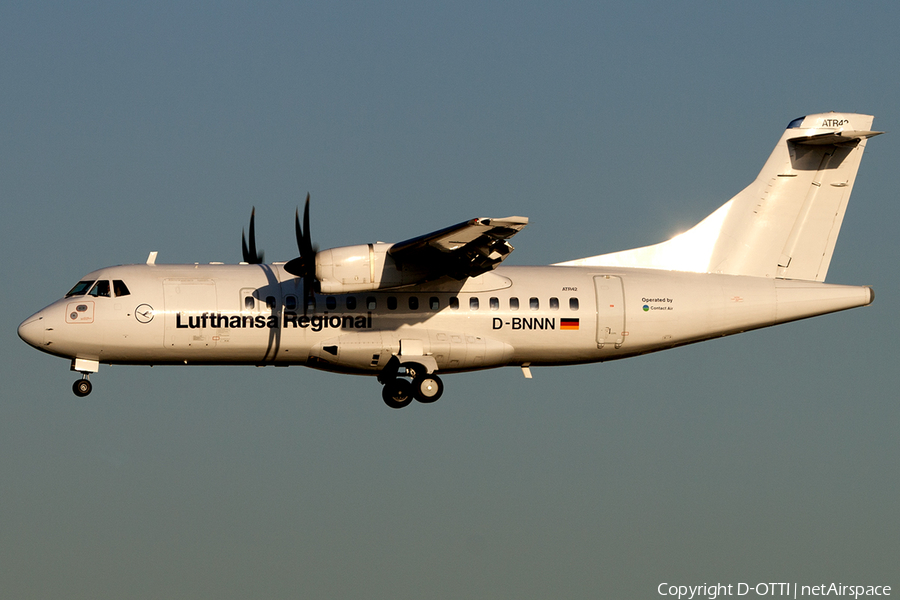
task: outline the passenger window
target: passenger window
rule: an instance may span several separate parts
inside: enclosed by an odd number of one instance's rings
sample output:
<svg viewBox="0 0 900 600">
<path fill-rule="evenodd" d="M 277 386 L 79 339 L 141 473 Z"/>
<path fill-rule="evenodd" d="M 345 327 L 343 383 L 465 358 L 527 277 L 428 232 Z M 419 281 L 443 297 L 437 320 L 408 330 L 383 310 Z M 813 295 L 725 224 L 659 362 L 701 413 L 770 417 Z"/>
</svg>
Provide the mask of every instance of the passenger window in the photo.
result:
<svg viewBox="0 0 900 600">
<path fill-rule="evenodd" d="M 89 293 L 92 297 L 110 297 L 110 286 L 109 281 L 103 280 L 98 280 Z"/>
<path fill-rule="evenodd" d="M 366 305 L 368 310 L 375 310 L 377 305 L 375 297 L 367 297 L 366 300 Z"/>
<path fill-rule="evenodd" d="M 479 310 L 479 299 L 476 297 L 470 297 L 470 310 L 475 311 Z"/>
<path fill-rule="evenodd" d="M 346 308 L 349 310 L 355 310 L 357 306 L 357 301 L 355 296 L 348 296 L 346 299 Z"/>
<path fill-rule="evenodd" d="M 569 301 L 569 306 L 570 310 L 577 311 L 579 308 L 579 302 L 578 298 L 572 297 Z"/>
<path fill-rule="evenodd" d="M 277 304 L 275 297 L 271 296 L 267 296 L 266 301 L 266 305 L 268 309 L 273 310 L 276 308 Z"/>
<path fill-rule="evenodd" d="M 532 297 L 529 301 L 529 306 L 530 310 L 535 311 L 539 310 L 539 302 L 538 298 L 534 297 Z"/>
<path fill-rule="evenodd" d="M 440 302 L 438 298 L 436 297 L 431 297 L 429 300 L 429 304 L 430 310 L 435 311 L 441 310 L 440 309 Z"/>
<path fill-rule="evenodd" d="M 499 302 L 498 298 L 494 297 L 491 297 L 489 301 L 490 309 L 490 310 L 495 311 L 499 310 Z"/>
<path fill-rule="evenodd" d="M 292 295 L 285 296 L 285 309 L 289 311 L 295 311 L 297 307 L 297 300 L 296 296 Z"/>
<path fill-rule="evenodd" d="M 511 297 L 509 300 L 509 307 L 511 311 L 515 311 L 519 310 L 519 299 L 516 297 Z"/>
<path fill-rule="evenodd" d="M 449 305 L 452 310 L 458 310 L 460 306 L 459 303 L 459 299 L 456 297 L 451 297 L 449 300 Z"/>
<path fill-rule="evenodd" d="M 91 287 L 94 282 L 92 281 L 79 281 L 66 295 L 66 297 L 79 296 L 85 295 Z"/>
<path fill-rule="evenodd" d="M 551 297 L 549 301 L 549 309 L 555 311 L 559 309 L 559 302 L 558 298 L 552 297 Z"/>
<path fill-rule="evenodd" d="M 118 297 L 130 295 L 128 288 L 122 280 L 113 280 L 113 286 L 114 296 Z"/>
<path fill-rule="evenodd" d="M 397 298 L 393 296 L 388 296 L 387 301 L 387 306 L 388 310 L 396 310 L 397 308 Z"/>
<path fill-rule="evenodd" d="M 254 309 L 255 305 L 255 299 L 251 296 L 246 296 L 244 299 L 244 307 L 251 310 Z"/>
<path fill-rule="evenodd" d="M 313 311 L 313 313 L 316 309 L 316 300 L 314 296 L 309 296 L 306 301 L 306 306 L 307 312 Z"/>
<path fill-rule="evenodd" d="M 330 310 L 334 310 L 336 308 L 337 304 L 336 298 L 333 296 L 327 296 L 326 299 L 326 308 Z"/>
<path fill-rule="evenodd" d="M 408 305 L 410 310 L 417 310 L 419 306 L 419 302 L 417 297 L 413 296 L 410 296 L 408 300 Z"/>
</svg>

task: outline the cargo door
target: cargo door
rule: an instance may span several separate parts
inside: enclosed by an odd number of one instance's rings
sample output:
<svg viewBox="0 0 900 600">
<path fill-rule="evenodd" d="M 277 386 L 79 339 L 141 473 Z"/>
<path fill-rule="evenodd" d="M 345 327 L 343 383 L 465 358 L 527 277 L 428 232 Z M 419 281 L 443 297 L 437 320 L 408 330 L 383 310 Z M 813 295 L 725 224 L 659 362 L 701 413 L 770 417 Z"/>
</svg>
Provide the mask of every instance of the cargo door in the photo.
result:
<svg viewBox="0 0 900 600">
<path fill-rule="evenodd" d="M 626 337 L 624 295 L 622 278 L 617 276 L 600 275 L 594 277 L 595 290 L 597 301 L 597 330 L 596 339 L 598 348 L 602 348 L 607 344 L 614 344 L 616 348 L 621 347 Z"/>
</svg>

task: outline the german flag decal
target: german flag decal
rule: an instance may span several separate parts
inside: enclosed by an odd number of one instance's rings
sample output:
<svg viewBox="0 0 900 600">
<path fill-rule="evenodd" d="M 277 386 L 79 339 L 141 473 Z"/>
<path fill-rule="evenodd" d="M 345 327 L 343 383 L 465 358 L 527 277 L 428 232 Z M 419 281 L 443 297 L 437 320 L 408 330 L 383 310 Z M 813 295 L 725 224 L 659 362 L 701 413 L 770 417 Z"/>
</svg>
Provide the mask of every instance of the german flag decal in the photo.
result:
<svg viewBox="0 0 900 600">
<path fill-rule="evenodd" d="M 560 321 L 560 330 L 579 330 L 579 318 L 562 318 Z"/>
</svg>

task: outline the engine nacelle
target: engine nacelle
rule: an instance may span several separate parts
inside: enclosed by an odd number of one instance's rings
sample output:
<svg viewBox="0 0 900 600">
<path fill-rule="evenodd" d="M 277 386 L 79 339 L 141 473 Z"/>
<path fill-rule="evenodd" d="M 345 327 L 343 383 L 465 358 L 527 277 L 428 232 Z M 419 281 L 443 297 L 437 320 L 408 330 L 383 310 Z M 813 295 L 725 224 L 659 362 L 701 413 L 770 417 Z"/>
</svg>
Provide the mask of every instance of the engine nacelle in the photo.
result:
<svg viewBox="0 0 900 600">
<path fill-rule="evenodd" d="M 316 252 L 316 277 L 319 283 L 321 292 L 325 294 L 339 294 L 389 288 L 413 284 L 424 280 L 427 275 L 424 271 L 408 269 L 398 265 L 388 253 L 393 244 L 377 243 L 338 247 Z"/>
</svg>

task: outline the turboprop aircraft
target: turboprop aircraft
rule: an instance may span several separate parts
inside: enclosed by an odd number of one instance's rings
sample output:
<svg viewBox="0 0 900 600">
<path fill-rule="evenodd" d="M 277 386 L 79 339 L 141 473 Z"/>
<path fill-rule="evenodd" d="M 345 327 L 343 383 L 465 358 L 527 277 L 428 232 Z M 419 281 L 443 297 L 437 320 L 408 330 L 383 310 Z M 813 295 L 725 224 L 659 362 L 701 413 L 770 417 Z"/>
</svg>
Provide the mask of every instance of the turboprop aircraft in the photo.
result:
<svg viewBox="0 0 900 600">
<path fill-rule="evenodd" d="M 308 195 L 301 225 L 298 211 L 294 218 L 299 256 L 287 262 L 265 263 L 256 248 L 254 216 L 251 212 L 249 243 L 242 233 L 243 263 L 158 265 L 153 251 L 145 264 L 107 267 L 85 275 L 65 296 L 23 321 L 17 334 L 36 349 L 71 360 L 71 369 L 83 375 L 72 387 L 78 397 L 91 393 L 90 375 L 102 364 L 163 365 L 302 365 L 334 372 L 375 376 L 387 406 L 400 409 L 414 400 L 431 403 L 443 395 L 442 374 L 518 365 L 529 378 L 531 366 L 568 365 L 621 359 L 872 303 L 875 295 L 870 287 L 824 284 L 826 275 L 867 139 L 882 132 L 871 131 L 873 116 L 830 112 L 791 120 L 756 180 L 689 231 L 660 244 L 543 266 L 498 266 L 514 250 L 508 240 L 528 224 L 527 217 L 478 218 L 398 243 L 373 243 L 317 250 L 310 237 Z"/>
</svg>

